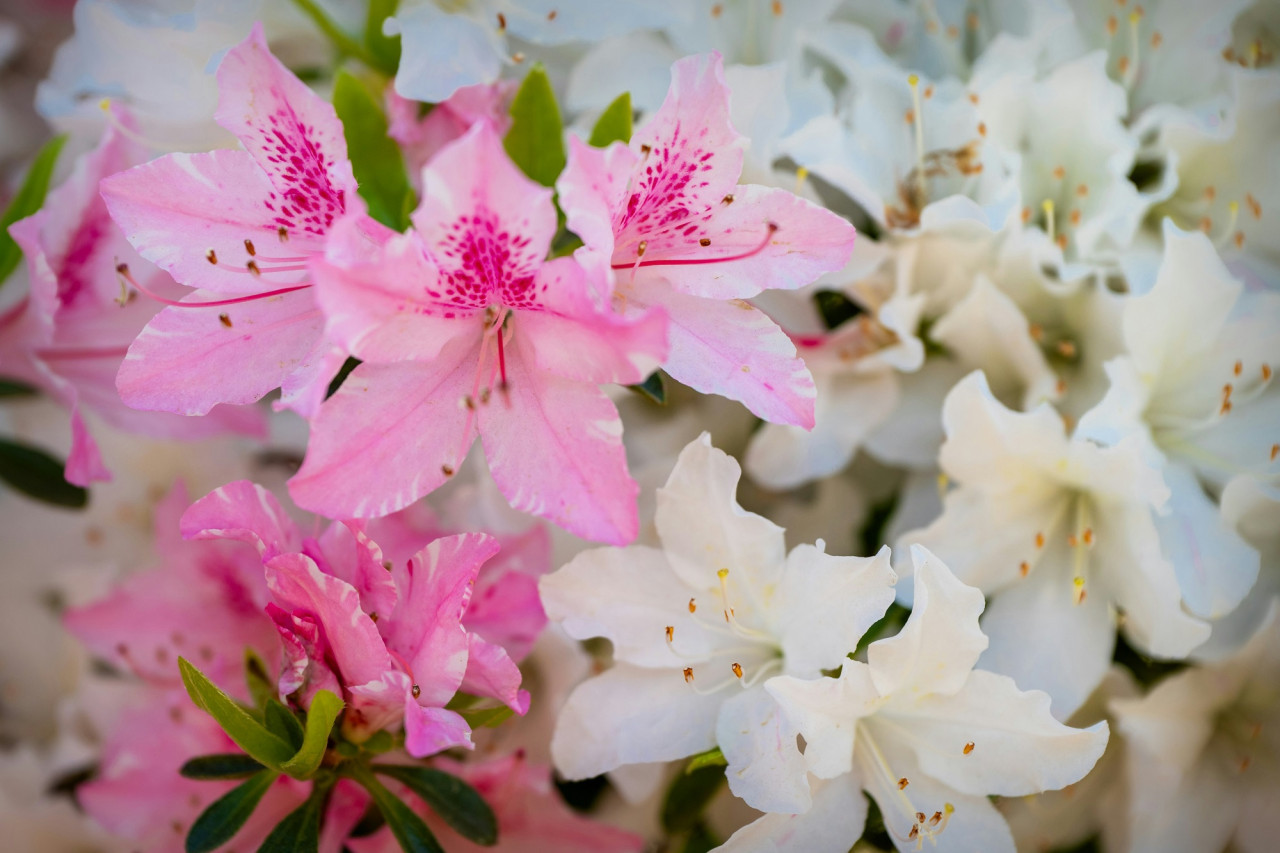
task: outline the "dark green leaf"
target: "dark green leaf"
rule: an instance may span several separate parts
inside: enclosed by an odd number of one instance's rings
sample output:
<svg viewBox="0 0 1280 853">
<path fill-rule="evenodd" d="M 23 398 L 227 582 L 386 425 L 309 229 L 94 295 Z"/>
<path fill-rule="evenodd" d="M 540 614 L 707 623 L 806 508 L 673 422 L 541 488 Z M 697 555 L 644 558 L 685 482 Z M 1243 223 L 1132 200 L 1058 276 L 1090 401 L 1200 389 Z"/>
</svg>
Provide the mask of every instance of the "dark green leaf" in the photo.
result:
<svg viewBox="0 0 1280 853">
<path fill-rule="evenodd" d="M 870 509 L 866 520 L 859 534 L 860 554 L 867 556 L 875 555 L 883 545 L 888 544 L 885 537 L 888 524 L 897 508 L 898 502 L 898 497 L 896 493 L 874 503 Z"/>
<path fill-rule="evenodd" d="M 719 747 L 715 748 L 693 756 L 689 759 L 684 771 L 686 774 L 694 772 L 704 767 L 722 767 L 727 766 L 727 760 Z"/>
<path fill-rule="evenodd" d="M 495 815 L 487 803 L 473 787 L 457 777 L 434 768 L 403 765 L 372 765 L 375 771 L 403 783 L 424 801 L 459 834 L 476 843 L 488 846 L 496 843 L 498 830 Z"/>
<path fill-rule="evenodd" d="M 835 290 L 818 290 L 812 297 L 825 325 L 828 330 L 834 329 L 860 314 L 864 313 L 864 309 L 845 294 Z"/>
<path fill-rule="evenodd" d="M 666 394 L 665 381 L 661 371 L 656 371 L 650 374 L 642 383 L 626 386 L 631 390 L 645 397 L 657 405 L 666 405 Z"/>
<path fill-rule="evenodd" d="M 412 194 L 400 148 L 387 135 L 388 123 L 380 105 L 374 96 L 356 77 L 345 71 L 339 71 L 335 79 L 333 97 L 334 107 L 342 124 L 358 192 L 368 205 L 370 217 L 400 232 L 407 228 L 406 197 Z"/>
<path fill-rule="evenodd" d="M 35 156 L 21 186 L 0 218 L 0 286 L 10 276 L 20 263 L 22 252 L 7 231 L 10 225 L 35 213 L 43 206 L 58 156 L 66 140 L 66 135 L 60 135 L 48 141 Z"/>
<path fill-rule="evenodd" d="M 19 397 L 33 396 L 39 394 L 39 389 L 34 386 L 18 380 L 10 379 L 0 379 L 0 398 Z"/>
<path fill-rule="evenodd" d="M 680 848 L 680 853 L 707 853 L 719 846 L 720 842 L 709 830 L 703 821 L 699 821 L 690 832 L 682 848 Z"/>
<path fill-rule="evenodd" d="M 246 679 L 249 692 L 255 708 L 264 709 L 270 700 L 277 697 L 277 688 L 267 670 L 266 665 L 253 649 L 246 648 L 245 656 Z"/>
<path fill-rule="evenodd" d="M 366 767 L 356 764 L 351 767 L 351 776 L 369 792 L 395 838 L 405 853 L 444 853 L 443 849 L 423 820 L 402 801 L 383 786 Z"/>
<path fill-rule="evenodd" d="M 630 92 L 621 95 L 606 107 L 591 131 L 589 142 L 591 146 L 603 148 L 616 141 L 628 143 L 632 133 L 632 110 Z"/>
<path fill-rule="evenodd" d="M 259 802 L 279 775 L 271 772 L 260 772 L 212 803 L 194 822 L 187 836 L 185 848 L 188 853 L 209 853 L 231 840 L 252 814 Z"/>
<path fill-rule="evenodd" d="M 352 357 L 348 357 L 338 372 L 330 383 L 326 393 L 326 399 L 332 396 L 341 386 L 346 380 L 352 371 L 361 364 L 361 360 Z"/>
<path fill-rule="evenodd" d="M 858 655 L 863 651 L 873 642 L 897 634 L 905 624 L 911 611 L 893 601 L 889 606 L 884 616 L 871 625 L 860 639 L 853 655 Z"/>
<path fill-rule="evenodd" d="M 264 722 L 268 730 L 289 744 L 294 751 L 298 750 L 302 746 L 304 732 L 301 724 L 294 713 L 276 698 L 271 697 L 264 707 Z"/>
<path fill-rule="evenodd" d="M 371 68 L 382 70 L 380 61 L 360 42 L 354 39 L 341 28 L 315 0 L 293 0 L 294 4 L 306 15 L 329 40 L 340 53 L 356 57 Z M 396 72 L 394 68 L 388 73 Z"/>
<path fill-rule="evenodd" d="M 376 60 L 378 69 L 390 76 L 395 75 L 399 66 L 401 51 L 401 41 L 399 36 L 387 36 L 383 34 L 383 21 L 395 14 L 399 0 L 370 0 L 365 26 L 364 43 L 372 57 Z"/>
<path fill-rule="evenodd" d="M 509 156 L 528 177 L 545 186 L 552 186 L 563 169 L 566 161 L 561 114 L 550 81 L 543 67 L 537 63 L 525 78 L 510 107 L 512 125 L 504 140 L 504 146 Z"/>
<path fill-rule="evenodd" d="M 181 775 L 187 778 L 203 780 L 223 780 L 249 777 L 265 769 L 261 763 L 244 753 L 228 753 L 201 756 L 190 759 L 182 765 L 179 771 Z"/>
<path fill-rule="evenodd" d="M 384 827 L 386 823 L 381 813 L 372 802 L 363 815 L 347 835 L 351 838 L 362 838 L 371 835 Z"/>
<path fill-rule="evenodd" d="M 288 743 L 270 731 L 185 659 L 180 657 L 178 661 L 183 682 L 193 702 L 212 716 L 234 742 L 250 755 L 269 767 L 277 769 L 294 755 L 294 751 Z"/>
<path fill-rule="evenodd" d="M 258 853 L 317 853 L 319 846 L 319 839 L 323 809 L 326 799 L 327 789 L 317 785 L 312 790 L 306 801 L 283 819 L 271 832 L 258 849 Z"/>
<path fill-rule="evenodd" d="M 88 494 L 84 488 L 67 483 L 64 476 L 64 463 L 36 447 L 0 438 L 0 479 L 16 490 L 32 498 L 58 506 L 73 508 L 81 508 L 87 504 Z"/>
<path fill-rule="evenodd" d="M 697 824 L 708 803 L 726 781 L 724 768 L 720 766 L 706 766 L 686 774 L 678 775 L 667 792 L 661 814 L 662 824 L 668 833 L 689 831 Z"/>
<path fill-rule="evenodd" d="M 1187 667 L 1186 661 L 1164 660 L 1153 658 L 1133 648 L 1126 639 L 1122 631 L 1117 638 L 1113 660 L 1129 669 L 1140 684 L 1150 687 L 1169 675 L 1179 672 Z"/>
<path fill-rule="evenodd" d="M 600 798 L 609 787 L 609 783 L 604 774 L 579 780 L 565 780 L 558 777 L 554 777 L 554 783 L 562 799 L 573 809 L 580 812 L 591 812 Z"/>
<path fill-rule="evenodd" d="M 497 706 L 497 707 L 463 711 L 459 712 L 472 729 L 487 727 L 491 728 L 499 725 L 513 715 L 513 711 L 508 706 Z"/>
<path fill-rule="evenodd" d="M 313 697 L 307 714 L 304 736 L 296 754 L 280 766 L 284 772 L 296 778 L 309 778 L 320 765 L 328 745 L 329 736 L 335 721 L 343 709 L 344 703 L 338 696 L 327 690 L 319 690 Z"/>
</svg>

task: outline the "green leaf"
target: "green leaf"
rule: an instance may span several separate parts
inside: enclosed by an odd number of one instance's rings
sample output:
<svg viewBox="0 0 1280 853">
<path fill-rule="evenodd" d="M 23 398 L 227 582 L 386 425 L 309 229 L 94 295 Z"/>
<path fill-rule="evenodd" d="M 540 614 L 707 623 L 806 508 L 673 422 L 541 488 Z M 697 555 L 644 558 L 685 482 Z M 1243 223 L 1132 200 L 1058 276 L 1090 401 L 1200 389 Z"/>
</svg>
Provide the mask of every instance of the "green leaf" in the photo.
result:
<svg viewBox="0 0 1280 853">
<path fill-rule="evenodd" d="M 344 705 L 343 701 L 335 694 L 327 690 L 319 690 L 313 697 L 307 715 L 304 734 L 301 745 L 296 754 L 282 765 L 280 769 L 291 776 L 302 779 L 310 777 L 320 765 L 328 745 L 329 736 L 334 724 Z"/>
<path fill-rule="evenodd" d="M 190 759 L 182 765 L 179 772 L 183 777 L 201 780 L 225 780 L 249 777 L 265 769 L 261 763 L 244 753 L 227 753 L 201 756 Z"/>
<path fill-rule="evenodd" d="M 326 400 L 336 392 L 346 380 L 354 369 L 362 363 L 361 360 L 349 356 L 331 381 L 326 392 Z"/>
<path fill-rule="evenodd" d="M 209 853 L 231 840 L 246 822 L 266 792 L 278 777 L 276 773 L 260 772 L 215 801 L 195 820 L 187 834 L 185 848 L 188 853 Z"/>
<path fill-rule="evenodd" d="M 12 379 L 0 379 L 0 398 L 21 397 L 35 396 L 39 393 L 39 388 L 21 381 Z"/>
<path fill-rule="evenodd" d="M 462 836 L 478 844 L 489 846 L 496 843 L 498 830 L 495 815 L 488 804 L 473 787 L 457 777 L 437 769 L 419 766 L 374 764 L 372 768 L 375 772 L 393 778 L 407 786 Z"/>
<path fill-rule="evenodd" d="M 316 784 L 304 803 L 289 814 L 274 828 L 258 849 L 258 853 L 318 853 L 322 813 L 327 794 L 327 788 Z"/>
<path fill-rule="evenodd" d="M 303 727 L 294 713 L 276 698 L 271 697 L 264 707 L 264 722 L 267 729 L 290 745 L 293 750 L 298 750 L 302 745 L 304 734 Z"/>
<path fill-rule="evenodd" d="M 832 330 L 860 314 L 865 313 L 864 309 L 845 294 L 835 290 L 819 290 L 813 294 L 813 300 L 827 329 Z"/>
<path fill-rule="evenodd" d="M 561 115 L 549 78 L 541 64 L 535 64 L 523 82 L 510 107 L 512 125 L 504 140 L 504 147 L 510 157 L 528 177 L 545 186 L 553 186 L 565 165 L 566 159 Z"/>
<path fill-rule="evenodd" d="M 697 824 L 708 803 L 726 781 L 724 769 L 720 766 L 705 766 L 686 774 L 678 775 L 667 792 L 661 812 L 662 825 L 669 834 L 692 830 Z"/>
<path fill-rule="evenodd" d="M 443 849 L 423 820 L 402 801 L 382 785 L 365 765 L 353 764 L 350 769 L 351 776 L 369 792 L 395 838 L 405 853 L 444 853 Z"/>
<path fill-rule="evenodd" d="M 22 259 L 22 252 L 8 232 L 10 225 L 37 212 L 43 205 L 59 154 L 67 138 L 65 134 L 53 138 L 43 146 L 34 159 L 21 186 L 0 218 L 0 287 L 16 268 Z"/>
<path fill-rule="evenodd" d="M 257 654 L 253 649 L 245 648 L 245 662 L 247 686 L 255 708 L 264 709 L 270 700 L 275 699 L 278 694 L 277 687 L 269 675 L 265 662 Z"/>
<path fill-rule="evenodd" d="M 708 853 L 720 845 L 720 841 L 709 831 L 704 822 L 699 821 L 690 832 L 682 848 L 680 848 L 680 853 Z"/>
<path fill-rule="evenodd" d="M 24 443 L 0 439 L 0 479 L 16 490 L 30 497 L 53 505 L 71 508 L 82 508 L 87 504 L 88 494 L 84 488 L 68 483 L 64 475 L 65 464 L 42 450 Z"/>
<path fill-rule="evenodd" d="M 645 397 L 657 405 L 666 405 L 666 394 L 665 381 L 661 370 L 651 373 L 642 383 L 626 386 L 631 390 Z"/>
<path fill-rule="evenodd" d="M 632 123 L 633 117 L 630 93 L 626 91 L 607 106 L 593 127 L 588 141 L 591 146 L 603 148 L 616 141 L 628 143 L 632 133 Z"/>
<path fill-rule="evenodd" d="M 727 766 L 727 760 L 719 746 L 693 756 L 689 760 L 684 771 L 687 774 L 692 773 L 704 767 L 720 767 Z"/>
<path fill-rule="evenodd" d="M 401 53 L 401 43 L 400 36 L 387 36 L 383 34 L 383 21 L 395 14 L 399 0 L 370 0 L 364 34 L 364 43 L 370 54 L 376 61 L 378 69 L 390 76 L 394 76 L 398 69 Z"/>
<path fill-rule="evenodd" d="M 360 42 L 355 40 L 340 27 L 315 0 L 293 0 L 294 4 L 305 14 L 330 41 L 341 54 L 354 56 L 371 68 L 382 70 L 380 61 Z M 389 73 L 396 73 L 393 67 Z"/>
<path fill-rule="evenodd" d="M 268 767 L 278 769 L 293 756 L 294 751 L 288 743 L 270 731 L 184 658 L 179 657 L 178 662 L 183 683 L 193 702 L 215 719 L 231 739 L 247 753 Z"/>
<path fill-rule="evenodd" d="M 388 137 L 387 119 L 374 95 L 356 77 L 345 71 L 339 71 L 334 82 L 333 105 L 342 124 L 358 192 L 368 205 L 370 215 L 381 223 L 398 231 L 404 231 L 408 226 L 406 197 L 412 195 L 402 154 L 395 142 Z"/>
<path fill-rule="evenodd" d="M 487 727 L 491 728 L 499 725 L 513 715 L 513 711 L 508 706 L 499 706 L 488 708 L 459 712 L 472 729 Z"/>
</svg>

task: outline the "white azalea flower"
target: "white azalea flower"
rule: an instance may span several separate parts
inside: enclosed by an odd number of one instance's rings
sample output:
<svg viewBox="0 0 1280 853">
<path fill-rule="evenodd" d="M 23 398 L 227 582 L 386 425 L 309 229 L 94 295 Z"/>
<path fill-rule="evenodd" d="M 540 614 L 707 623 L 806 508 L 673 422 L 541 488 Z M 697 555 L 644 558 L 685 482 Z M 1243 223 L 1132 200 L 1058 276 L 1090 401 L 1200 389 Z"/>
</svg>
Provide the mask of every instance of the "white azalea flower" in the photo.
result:
<svg viewBox="0 0 1280 853">
<path fill-rule="evenodd" d="M 1183 657 L 1208 636 L 1208 624 L 1183 611 L 1178 579 L 1184 576 L 1163 553 L 1155 516 L 1170 495 L 1157 469 L 1148 464 L 1136 437 L 1107 448 L 1067 436 L 1060 416 L 1046 404 L 1028 413 L 1011 412 L 994 398 L 982 374 L 974 373 L 959 383 L 946 399 L 942 414 L 947 437 L 938 459 L 943 471 L 957 486 L 945 496 L 943 514 L 928 527 L 903 535 L 903 542 L 924 544 L 953 566 L 958 576 L 993 597 L 982 624 L 991 644 L 982 661 L 986 668 L 1012 676 L 1022 686 L 1048 691 L 1059 719 L 1070 715 L 1102 680 L 1113 654 L 1117 609 L 1124 613 L 1123 628 L 1135 647 L 1158 657 Z M 1170 556 L 1176 559 L 1190 556 L 1180 550 Z"/>
<path fill-rule="evenodd" d="M 973 668 L 987 641 L 977 626 L 984 599 L 978 591 L 959 582 L 937 558 L 918 546 L 912 552 L 915 568 L 915 609 L 899 634 L 868 646 L 866 663 L 847 660 L 838 678 L 804 679 L 792 676 L 773 677 L 764 685 L 805 739 L 804 768 L 826 784 L 815 785 L 813 809 L 801 816 L 768 815 L 732 837 L 723 850 L 846 851 L 862 831 L 868 805 L 860 792 L 866 790 L 881 809 L 887 830 L 900 850 L 920 850 L 926 840 L 938 851 L 1013 851 L 1011 832 L 987 795 L 1022 795 L 1061 787 L 1081 779 L 1101 756 L 1107 741 L 1106 722 L 1082 731 L 1066 727 L 1051 717 L 1047 695 L 1021 691 L 1009 678 Z"/>
<path fill-rule="evenodd" d="M 567 779 L 587 778 L 626 764 L 673 760 L 720 746 L 728 762 L 730 789 L 754 807 L 766 811 L 804 812 L 811 804 L 795 735 L 761 685 L 769 676 L 784 673 L 814 678 L 824 669 L 838 667 L 892 600 L 894 577 L 886 550 L 873 559 L 825 555 L 821 543 L 785 552 L 782 530 L 765 518 L 743 511 L 732 498 L 741 472 L 735 460 L 712 447 L 706 435 L 684 449 L 666 486 L 658 493 L 657 526 L 662 548 L 639 546 L 590 550 L 540 582 L 546 613 L 574 638 L 605 637 L 613 643 L 614 667 L 580 685 L 565 703 L 551 746 L 556 766 Z"/>
<path fill-rule="evenodd" d="M 1280 799 L 1280 773 L 1275 762 L 1280 749 L 1280 701 L 1275 687 L 1280 676 L 1280 622 L 1274 604 L 1265 624 L 1242 650 L 1218 664 L 1189 669 L 1165 678 L 1143 699 L 1112 701 L 1117 727 L 1127 742 L 1130 852 L 1137 853 L 1178 850 L 1221 850 L 1229 846 L 1244 853 L 1268 853 L 1274 849 L 1280 818 L 1275 806 Z"/>
</svg>

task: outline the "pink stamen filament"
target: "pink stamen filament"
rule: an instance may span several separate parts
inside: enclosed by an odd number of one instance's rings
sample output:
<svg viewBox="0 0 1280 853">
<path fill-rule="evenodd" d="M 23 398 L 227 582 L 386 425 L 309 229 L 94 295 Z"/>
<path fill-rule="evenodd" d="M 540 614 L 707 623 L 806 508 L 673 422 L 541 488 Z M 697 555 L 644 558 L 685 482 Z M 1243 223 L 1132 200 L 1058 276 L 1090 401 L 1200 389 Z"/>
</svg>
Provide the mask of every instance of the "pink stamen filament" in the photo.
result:
<svg viewBox="0 0 1280 853">
<path fill-rule="evenodd" d="M 231 273 L 255 275 L 264 275 L 272 273 L 302 271 L 307 269 L 306 264 L 269 267 L 259 267 L 256 273 L 247 267 L 243 268 L 236 267 L 228 264 L 218 263 L 219 268 Z"/>
<path fill-rule="evenodd" d="M 779 227 L 774 223 L 769 223 L 767 232 L 758 245 L 751 249 L 738 254 L 711 258 L 692 258 L 650 259 L 639 257 L 632 262 L 611 264 L 611 268 L 615 270 L 633 270 L 640 267 L 713 264 L 747 259 L 760 253 L 766 249 Z"/>
<path fill-rule="evenodd" d="M 388 653 L 410 678 L 412 682 L 416 683 L 416 679 L 414 676 L 413 670 L 409 663 L 397 652 L 388 648 Z"/>
<path fill-rule="evenodd" d="M 189 308 L 220 307 L 264 299 L 300 290 L 310 288 L 312 284 L 305 284 L 282 288 L 262 293 L 248 295 L 222 300 L 203 302 L 189 302 L 172 300 L 154 293 L 140 283 L 133 275 L 125 264 L 119 264 L 116 272 L 138 291 L 148 297 L 170 307 Z"/>
</svg>

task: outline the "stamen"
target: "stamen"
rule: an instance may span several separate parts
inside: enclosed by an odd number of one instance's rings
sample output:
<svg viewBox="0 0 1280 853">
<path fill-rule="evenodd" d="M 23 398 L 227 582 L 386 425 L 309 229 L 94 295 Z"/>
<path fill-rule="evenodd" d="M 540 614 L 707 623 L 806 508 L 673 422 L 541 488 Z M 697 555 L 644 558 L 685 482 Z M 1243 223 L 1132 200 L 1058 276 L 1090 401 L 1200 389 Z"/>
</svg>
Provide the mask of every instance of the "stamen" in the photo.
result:
<svg viewBox="0 0 1280 853">
<path fill-rule="evenodd" d="M 246 263 L 246 267 L 250 274 L 256 277 L 261 277 L 261 272 L 256 262 L 251 259 Z"/>
<path fill-rule="evenodd" d="M 963 754 L 968 755 L 974 750 L 975 746 L 974 742 L 967 742 L 963 748 Z"/>
<path fill-rule="evenodd" d="M 671 644 L 673 641 L 674 630 L 674 626 L 665 626 L 665 636 L 667 644 Z"/>
<path fill-rule="evenodd" d="M 694 680 L 694 675 L 692 667 L 685 667 L 683 670 L 683 675 L 685 683 L 692 683 Z"/>
<path fill-rule="evenodd" d="M 690 598 L 688 605 L 688 609 L 691 614 L 696 612 L 696 603 L 694 598 Z"/>
<path fill-rule="evenodd" d="M 898 781 L 898 789 L 903 790 L 907 788 L 909 784 L 909 781 L 907 777 L 901 777 Z"/>
<path fill-rule="evenodd" d="M 1225 228 L 1218 238 L 1214 242 L 1216 248 L 1223 248 L 1230 241 L 1237 224 L 1239 216 L 1239 202 L 1234 200 L 1228 204 L 1229 219 Z M 1207 216 L 1204 220 L 1208 220 Z"/>
<path fill-rule="evenodd" d="M 643 260 L 644 253 L 647 249 L 647 241 L 642 241 L 638 244 L 636 260 L 632 263 L 611 264 L 611 268 L 617 270 L 633 270 L 639 267 L 697 265 L 729 262 L 747 259 L 759 254 L 767 248 L 778 228 L 777 224 L 770 222 L 767 225 L 767 232 L 759 244 L 750 250 L 737 254 L 714 258 L 682 258 Z"/>
<path fill-rule="evenodd" d="M 1126 89 L 1131 89 L 1136 79 L 1138 66 L 1140 58 L 1140 45 L 1138 31 L 1138 26 L 1143 14 L 1141 7 L 1137 7 L 1129 14 L 1129 56 L 1122 59 L 1119 67 L 1122 75 L 1122 83 Z"/>
<path fill-rule="evenodd" d="M 228 314 L 226 313 L 219 313 L 219 320 L 224 327 L 228 328 L 232 328 L 233 324 Z"/>
<path fill-rule="evenodd" d="M 218 263 L 217 256 L 215 250 L 211 248 L 206 254 L 206 259 L 210 264 L 215 265 Z"/>
<path fill-rule="evenodd" d="M 420 685 L 414 684 L 411 691 L 414 699 L 418 699 L 421 694 L 421 690 Z"/>
<path fill-rule="evenodd" d="M 1055 207 L 1052 199 L 1044 199 L 1041 206 L 1045 216 L 1045 231 L 1050 241 L 1056 242 L 1055 237 Z"/>
<path fill-rule="evenodd" d="M 190 308 L 220 307 L 264 299 L 312 287 L 312 285 L 306 284 L 283 288 L 266 292 L 221 300 L 202 302 L 189 302 L 172 300 L 151 292 L 134 277 L 125 263 L 119 263 L 116 268 L 116 273 L 139 292 L 152 299 L 170 307 Z"/>
<path fill-rule="evenodd" d="M 916 156 L 916 180 L 918 197 L 917 202 L 918 207 L 923 207 L 927 196 L 927 189 L 925 179 L 925 149 L 924 145 L 922 108 L 919 91 L 919 76 L 913 73 L 908 78 L 908 83 L 910 88 L 915 119 L 913 123 L 914 129 Z"/>
<path fill-rule="evenodd" d="M 284 226 L 279 226 L 277 230 L 277 235 L 280 242 L 284 243 L 288 242 L 288 237 L 289 237 L 287 228 Z"/>
<path fill-rule="evenodd" d="M 244 246 L 247 253 L 251 256 L 256 256 L 256 249 L 251 239 L 246 238 L 244 241 Z"/>
<path fill-rule="evenodd" d="M 734 662 L 731 667 L 735 677 L 740 680 L 743 675 L 743 670 L 740 664 L 736 662 Z"/>
</svg>

